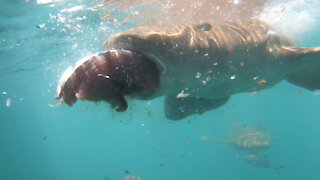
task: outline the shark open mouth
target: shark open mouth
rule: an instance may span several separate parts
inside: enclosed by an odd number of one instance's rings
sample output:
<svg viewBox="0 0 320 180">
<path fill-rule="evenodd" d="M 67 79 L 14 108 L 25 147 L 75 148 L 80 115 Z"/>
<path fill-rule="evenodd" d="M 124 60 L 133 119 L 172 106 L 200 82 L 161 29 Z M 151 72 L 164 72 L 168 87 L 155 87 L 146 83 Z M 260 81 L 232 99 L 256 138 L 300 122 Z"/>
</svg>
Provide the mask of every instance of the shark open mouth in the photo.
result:
<svg viewBox="0 0 320 180">
<path fill-rule="evenodd" d="M 144 56 L 138 53 L 126 50 L 108 50 L 110 51 L 101 52 L 89 57 L 80 60 L 66 70 L 63 74 L 59 82 L 56 93 L 56 98 L 61 99 L 61 103 L 65 103 L 72 106 L 78 99 L 92 101 L 105 101 L 109 103 L 114 107 L 118 107 L 116 111 L 125 111 L 128 106 L 124 96 L 128 95 L 145 97 L 153 93 L 158 88 L 159 82 L 159 71 L 155 63 Z"/>
</svg>

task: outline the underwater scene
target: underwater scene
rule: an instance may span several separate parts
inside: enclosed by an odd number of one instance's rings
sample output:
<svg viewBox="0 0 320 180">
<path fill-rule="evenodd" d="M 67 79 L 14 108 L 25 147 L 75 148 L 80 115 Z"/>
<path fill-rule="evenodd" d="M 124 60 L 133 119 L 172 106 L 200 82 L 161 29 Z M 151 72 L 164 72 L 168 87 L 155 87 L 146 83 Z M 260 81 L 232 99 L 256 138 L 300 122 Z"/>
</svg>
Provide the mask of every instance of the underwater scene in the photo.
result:
<svg viewBox="0 0 320 180">
<path fill-rule="evenodd" d="M 316 180 L 320 179 L 320 7 L 320 0 L 145 0 L 138 1 L 127 0 L 0 0 L 0 180 L 258 180 Z"/>
</svg>

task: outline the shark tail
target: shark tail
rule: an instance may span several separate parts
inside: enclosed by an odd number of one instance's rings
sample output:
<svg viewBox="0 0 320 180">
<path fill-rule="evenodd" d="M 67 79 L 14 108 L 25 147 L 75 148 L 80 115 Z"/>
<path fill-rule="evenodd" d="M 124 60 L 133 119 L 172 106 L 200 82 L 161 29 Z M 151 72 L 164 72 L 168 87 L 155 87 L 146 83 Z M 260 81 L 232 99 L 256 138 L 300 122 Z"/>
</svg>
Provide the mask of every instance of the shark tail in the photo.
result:
<svg viewBox="0 0 320 180">
<path fill-rule="evenodd" d="M 284 54 L 291 56 L 290 60 L 291 59 L 295 59 L 298 64 L 294 64 L 295 67 L 297 67 L 293 73 L 288 75 L 287 81 L 298 86 L 311 90 L 315 90 L 320 89 L 320 47 L 282 47 L 281 50 Z"/>
<path fill-rule="evenodd" d="M 275 167 L 272 167 L 276 172 L 278 175 L 281 175 L 280 170 L 284 168 L 284 166 L 279 166 Z"/>
</svg>

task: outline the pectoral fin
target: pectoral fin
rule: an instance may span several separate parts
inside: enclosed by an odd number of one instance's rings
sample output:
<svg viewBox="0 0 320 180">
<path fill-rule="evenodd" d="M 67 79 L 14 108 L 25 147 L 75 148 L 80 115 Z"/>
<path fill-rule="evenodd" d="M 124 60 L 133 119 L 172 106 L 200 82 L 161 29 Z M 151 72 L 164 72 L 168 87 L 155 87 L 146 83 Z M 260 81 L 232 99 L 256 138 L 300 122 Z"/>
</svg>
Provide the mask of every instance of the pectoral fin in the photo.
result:
<svg viewBox="0 0 320 180">
<path fill-rule="evenodd" d="M 229 97 L 218 99 L 210 99 L 196 98 L 190 97 L 182 98 L 178 98 L 174 96 L 166 96 L 165 99 L 164 110 L 165 108 L 165 114 L 168 119 L 175 120 L 180 120 L 188 116 L 195 114 L 201 114 L 205 112 L 210 110 L 215 109 L 223 105 L 228 101 Z"/>
<path fill-rule="evenodd" d="M 312 90 L 320 89 L 320 47 L 312 47 L 308 48 L 300 47 L 282 47 L 281 49 L 283 54 L 289 58 L 289 59 L 293 59 L 294 62 L 293 62 L 296 70 L 291 74 L 288 76 L 287 81 L 293 84 L 303 87 L 307 89 Z"/>
</svg>

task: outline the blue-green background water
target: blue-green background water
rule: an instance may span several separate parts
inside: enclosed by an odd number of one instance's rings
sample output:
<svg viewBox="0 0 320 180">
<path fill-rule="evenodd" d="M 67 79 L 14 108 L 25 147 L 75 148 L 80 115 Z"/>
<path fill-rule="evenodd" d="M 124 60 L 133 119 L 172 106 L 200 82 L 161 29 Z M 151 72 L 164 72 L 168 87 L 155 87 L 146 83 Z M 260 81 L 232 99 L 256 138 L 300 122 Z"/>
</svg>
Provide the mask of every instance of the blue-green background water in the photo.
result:
<svg viewBox="0 0 320 180">
<path fill-rule="evenodd" d="M 55 108 L 49 105 L 58 103 L 54 98 L 57 84 L 61 74 L 68 66 L 90 53 L 101 51 L 103 41 L 112 34 L 134 26 L 134 21 L 121 25 L 117 22 L 107 23 L 100 18 L 101 13 L 99 8 L 93 8 L 101 1 L 65 1 L 46 4 L 39 4 L 35 1 L 28 2 L 20 0 L 1 0 L 0 5 L 0 92 L 0 174 L 0 180 L 103 180 L 107 177 L 113 180 L 118 180 L 125 176 L 125 169 L 145 180 L 213 180 L 257 180 L 284 179 L 297 180 L 306 179 L 315 180 L 320 179 L 320 117 L 319 113 L 320 99 L 316 92 L 312 92 L 284 82 L 255 96 L 246 93 L 234 95 L 227 104 L 216 110 L 193 116 L 181 121 L 174 122 L 165 118 L 163 111 L 163 97 L 150 101 L 130 101 L 128 111 L 124 113 L 117 113 L 104 103 L 77 102 L 72 108 L 63 105 Z M 266 155 L 272 165 L 285 167 L 279 176 L 273 169 L 254 168 L 243 159 L 249 153 L 226 144 L 216 144 L 201 140 L 202 135 L 219 139 L 228 139 L 232 125 L 236 123 L 263 127 L 266 133 L 273 137 L 282 137 L 274 142 L 271 147 L 259 155 Z M 305 46 L 320 45 L 320 31 L 312 30 L 303 42 Z M 82 5 L 84 10 L 66 13 L 62 10 Z M 126 14 L 117 14 L 116 18 L 121 19 Z M 6 103 L 11 99 L 11 104 Z"/>
</svg>

